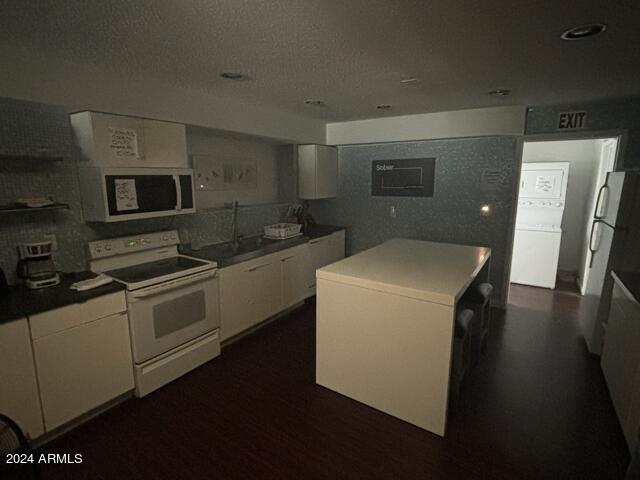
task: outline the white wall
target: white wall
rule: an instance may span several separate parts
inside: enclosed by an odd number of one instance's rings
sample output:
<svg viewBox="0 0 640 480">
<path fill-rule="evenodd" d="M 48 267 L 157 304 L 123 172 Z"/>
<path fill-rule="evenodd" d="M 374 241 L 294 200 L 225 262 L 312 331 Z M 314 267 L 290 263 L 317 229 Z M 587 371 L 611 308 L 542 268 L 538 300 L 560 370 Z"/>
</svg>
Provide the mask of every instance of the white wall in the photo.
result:
<svg viewBox="0 0 640 480">
<path fill-rule="evenodd" d="M 222 206 L 226 203 L 238 200 L 241 205 L 273 203 L 278 201 L 278 165 L 279 157 L 277 144 L 253 137 L 228 134 L 209 129 L 189 127 L 187 131 L 187 148 L 190 158 L 195 155 L 203 155 L 212 156 L 221 160 L 237 161 L 242 160 L 256 160 L 257 166 L 257 188 L 216 191 L 202 191 L 196 190 L 196 203 L 198 208 L 210 208 Z"/>
<path fill-rule="evenodd" d="M 524 106 L 512 106 L 508 107 L 485 108 L 390 117 L 327 124 L 327 145 L 338 145 L 376 143 L 451 138 L 502 135 L 522 135 L 524 131 L 525 116 L 526 112 Z"/>
<path fill-rule="evenodd" d="M 93 110 L 167 120 L 275 139 L 288 143 L 325 143 L 326 135 L 325 122 L 300 116 L 264 105 L 258 105 L 236 99 L 216 96 L 215 92 L 189 89 L 150 78 L 120 75 L 87 61 L 81 65 L 56 57 L 50 53 L 45 54 L 28 48 L 18 48 L 0 42 L 0 56 L 4 61 L 3 72 L 0 76 L 0 90 L 2 96 L 70 107 L 74 110 Z"/>
<path fill-rule="evenodd" d="M 540 162 L 569 162 L 569 175 L 566 198 L 566 204 L 562 224 L 563 232 L 558 269 L 570 272 L 579 272 L 580 268 L 582 252 L 586 247 L 584 239 L 587 233 L 588 220 L 591 216 L 589 208 L 593 194 L 595 178 L 600 158 L 600 153 L 603 140 L 571 140 L 565 141 L 524 142 L 523 163 Z"/>
</svg>

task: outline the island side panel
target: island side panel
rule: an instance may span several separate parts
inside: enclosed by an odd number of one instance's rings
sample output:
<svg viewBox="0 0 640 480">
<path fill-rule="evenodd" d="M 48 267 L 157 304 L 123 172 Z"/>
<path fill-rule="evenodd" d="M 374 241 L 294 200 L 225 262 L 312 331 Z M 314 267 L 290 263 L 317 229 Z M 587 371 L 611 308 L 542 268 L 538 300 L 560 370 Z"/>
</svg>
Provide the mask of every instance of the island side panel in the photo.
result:
<svg viewBox="0 0 640 480">
<path fill-rule="evenodd" d="M 445 431 L 448 399 L 450 367 L 455 307 L 432 303 L 319 278 L 317 284 L 316 383 L 389 414 L 442 436 Z"/>
</svg>

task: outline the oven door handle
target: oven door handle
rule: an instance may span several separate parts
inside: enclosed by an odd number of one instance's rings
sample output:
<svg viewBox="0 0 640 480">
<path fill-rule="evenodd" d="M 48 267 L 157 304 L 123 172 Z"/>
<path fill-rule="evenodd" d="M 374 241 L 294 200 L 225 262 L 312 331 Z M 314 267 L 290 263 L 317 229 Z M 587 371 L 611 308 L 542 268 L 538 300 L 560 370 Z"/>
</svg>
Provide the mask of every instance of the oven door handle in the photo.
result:
<svg viewBox="0 0 640 480">
<path fill-rule="evenodd" d="M 217 269 L 210 270 L 200 273 L 194 274 L 184 278 L 174 280 L 138 290 L 128 292 L 128 298 L 136 300 L 146 298 L 169 291 L 203 281 L 209 278 L 213 278 L 217 276 Z"/>
</svg>

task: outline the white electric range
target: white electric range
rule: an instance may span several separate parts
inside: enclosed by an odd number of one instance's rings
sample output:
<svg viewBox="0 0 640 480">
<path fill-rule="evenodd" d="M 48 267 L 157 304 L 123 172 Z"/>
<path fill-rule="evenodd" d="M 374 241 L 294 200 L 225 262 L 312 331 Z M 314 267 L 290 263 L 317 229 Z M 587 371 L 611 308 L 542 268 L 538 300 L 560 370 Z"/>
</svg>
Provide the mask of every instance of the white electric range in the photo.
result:
<svg viewBox="0 0 640 480">
<path fill-rule="evenodd" d="M 219 328 L 220 324 L 219 295 L 216 263 L 179 254 L 177 247 L 179 241 L 177 231 L 161 232 L 89 242 L 90 267 L 92 271 L 104 274 L 125 285 L 134 363 L 135 389 L 136 396 L 141 397 L 157 389 L 220 354 Z"/>
</svg>

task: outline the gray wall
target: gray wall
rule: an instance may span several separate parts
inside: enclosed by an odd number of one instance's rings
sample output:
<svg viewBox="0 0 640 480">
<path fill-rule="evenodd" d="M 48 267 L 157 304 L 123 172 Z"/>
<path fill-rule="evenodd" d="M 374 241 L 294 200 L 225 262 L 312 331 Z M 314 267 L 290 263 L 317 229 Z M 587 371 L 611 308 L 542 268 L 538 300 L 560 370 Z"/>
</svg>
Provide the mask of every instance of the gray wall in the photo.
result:
<svg viewBox="0 0 640 480">
<path fill-rule="evenodd" d="M 514 199 L 517 195 L 515 187 L 519 170 L 518 138 L 514 137 L 486 137 L 477 138 L 365 145 L 339 147 L 339 182 L 337 199 L 311 201 L 311 210 L 318 222 L 347 226 L 347 252 L 356 253 L 394 237 L 402 237 L 472 245 L 492 247 L 492 280 L 497 287 L 499 303 L 504 299 L 507 283 L 507 252 L 512 239 L 512 223 Z M 435 192 L 433 198 L 371 197 L 371 161 L 376 160 L 418 157 L 436 157 Z M 502 173 L 502 182 L 496 191 L 483 191 L 480 182 L 481 171 L 486 168 L 497 169 Z M 486 202 L 492 205 L 492 215 L 485 217 L 480 215 L 480 205 Z M 397 217 L 391 218 L 388 211 L 392 205 L 396 207 Z"/>
<path fill-rule="evenodd" d="M 86 269 L 86 243 L 92 240 L 186 227 L 194 239 L 203 245 L 228 240 L 231 235 L 231 212 L 227 209 L 201 209 L 195 214 L 144 220 L 127 221 L 108 224 L 83 222 L 77 172 L 78 153 L 74 145 L 65 109 L 7 99 L 0 99 L 0 112 L 12 111 L 12 117 L 21 116 L 30 131 L 22 132 L 5 124 L 11 119 L 3 115 L 0 121 L 0 139 L 3 144 L 11 142 L 11 149 L 4 148 L 10 155 L 0 159 L 0 204 L 10 203 L 20 196 L 51 195 L 58 201 L 71 204 L 69 210 L 16 213 L 0 213 L 0 266 L 6 273 L 10 282 L 14 283 L 17 258 L 17 244 L 27 242 L 42 241 L 45 234 L 56 234 L 59 248 L 54 256 L 58 267 L 65 272 Z M 239 230 L 243 235 L 260 234 L 263 225 L 281 221 L 286 213 L 287 205 L 273 204 L 249 206 L 241 209 L 239 216 Z M 282 201 L 293 199 L 293 189 L 285 187 L 295 183 L 292 145 L 268 146 L 277 160 L 277 189 Z M 54 146 L 55 152 L 63 157 L 63 161 L 21 158 L 15 155 L 23 151 L 29 152 L 35 137 L 44 144 Z M 237 192 L 230 191 L 228 201 L 234 200 Z M 254 140 L 246 151 L 256 147 Z M 0 156 L 4 150 L 0 143 Z"/>
<path fill-rule="evenodd" d="M 626 144 L 619 169 L 635 169 L 640 168 L 640 98 L 631 98 L 614 101 L 567 105 L 537 106 L 529 108 L 527 112 L 525 135 L 540 134 L 554 134 L 559 133 L 556 129 L 558 120 L 558 114 L 563 111 L 575 111 L 582 110 L 587 111 L 586 127 L 578 133 L 587 133 L 591 131 L 618 130 L 626 130 Z"/>
</svg>

